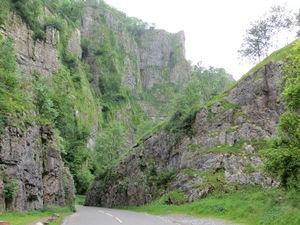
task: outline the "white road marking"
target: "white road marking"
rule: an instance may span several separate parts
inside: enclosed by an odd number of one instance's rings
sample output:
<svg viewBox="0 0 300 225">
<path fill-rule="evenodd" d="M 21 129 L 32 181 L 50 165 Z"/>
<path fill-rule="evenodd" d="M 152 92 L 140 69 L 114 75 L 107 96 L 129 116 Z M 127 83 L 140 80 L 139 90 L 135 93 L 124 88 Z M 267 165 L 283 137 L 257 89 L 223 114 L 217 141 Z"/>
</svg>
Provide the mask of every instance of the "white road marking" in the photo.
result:
<svg viewBox="0 0 300 225">
<path fill-rule="evenodd" d="M 119 218 L 115 217 L 120 223 L 123 223 Z"/>
<path fill-rule="evenodd" d="M 119 218 L 115 217 L 115 219 L 119 221 L 121 223 L 123 223 Z M 107 215 L 112 217 L 114 216 L 108 213 L 106 213 Z M 99 212 L 104 213 L 103 211 L 99 210 Z"/>
</svg>

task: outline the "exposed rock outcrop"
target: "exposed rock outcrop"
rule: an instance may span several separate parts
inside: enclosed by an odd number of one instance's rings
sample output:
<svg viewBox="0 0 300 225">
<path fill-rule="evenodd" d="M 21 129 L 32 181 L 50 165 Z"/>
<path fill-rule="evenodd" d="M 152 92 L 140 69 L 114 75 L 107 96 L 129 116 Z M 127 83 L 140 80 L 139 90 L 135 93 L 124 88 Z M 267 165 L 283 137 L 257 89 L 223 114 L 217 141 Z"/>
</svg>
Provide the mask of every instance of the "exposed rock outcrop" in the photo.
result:
<svg viewBox="0 0 300 225">
<path fill-rule="evenodd" d="M 59 149 L 54 132 L 54 128 L 52 125 L 40 127 L 33 122 L 25 127 L 20 127 L 15 124 L 9 124 L 6 128 L 4 134 L 0 135 L 0 164 L 2 164 L 2 174 L 6 174 L 9 178 L 14 180 L 20 188 L 17 191 L 17 197 L 6 199 L 2 188 L 0 203 L 3 210 L 24 211 L 28 210 L 29 208 L 36 209 L 43 207 L 45 205 L 54 205 L 65 206 L 68 200 L 68 205 L 74 205 L 75 196 L 74 191 L 74 181 L 68 169 L 64 167 L 60 154 Z M 0 185 L 3 187 L 5 186 L 1 178 Z"/>
<path fill-rule="evenodd" d="M 136 145 L 128 155 L 122 159 L 122 163 L 115 168 L 117 175 L 106 183 L 98 180 L 87 194 L 86 205 L 116 206 L 121 205 L 141 205 L 152 202 L 158 199 L 164 194 L 174 190 L 180 189 L 185 192 L 187 201 L 191 202 L 214 191 L 217 187 L 205 181 L 206 173 L 219 174 L 219 182 L 223 182 L 222 191 L 226 192 L 226 187 L 230 187 L 233 183 L 238 182 L 244 184 L 258 184 L 269 187 L 278 185 L 277 181 L 272 178 L 264 177 L 259 169 L 263 162 L 257 154 L 259 144 L 275 135 L 280 116 L 284 111 L 284 105 L 276 101 L 280 95 L 277 82 L 281 76 L 279 67 L 283 63 L 272 61 L 265 66 L 245 77 L 219 101 L 209 106 L 202 107 L 197 114 L 193 127 L 197 133 L 190 138 L 186 137 L 179 142 L 175 140 L 173 136 L 162 133 L 151 134 L 142 144 Z M 177 176 L 170 185 L 162 185 L 156 180 L 163 174 L 170 173 L 177 170 Z M 187 172 L 188 169 L 195 172 Z M 220 177 L 224 176 L 224 182 Z M 125 189 L 123 183 L 127 184 Z M 115 183 L 116 179 L 120 183 Z M 256 79 L 258 75 L 260 79 Z"/>
<path fill-rule="evenodd" d="M 19 16 L 12 12 L 8 16 L 5 26 L 5 30 L 2 30 L 2 32 L 6 37 L 11 36 L 15 41 L 15 49 L 18 56 L 18 65 L 19 69 L 25 69 L 28 73 L 32 74 L 35 70 L 41 74 L 46 76 L 51 77 L 53 73 L 57 73 L 61 66 L 58 57 L 58 52 L 56 48 L 58 41 L 58 33 L 52 28 L 46 28 L 46 41 L 34 40 L 33 37 L 33 32 L 28 27 L 22 20 Z"/>
<path fill-rule="evenodd" d="M 167 32 L 163 30 L 145 30 L 143 35 L 140 38 L 140 43 L 137 43 L 133 35 L 129 33 L 124 24 L 109 11 L 104 9 L 97 9 L 90 7 L 86 7 L 87 13 L 81 18 L 81 36 L 86 38 L 91 41 L 89 48 L 89 56 L 82 60 L 90 66 L 93 77 L 92 81 L 98 93 L 101 97 L 103 93 L 99 85 L 100 77 L 107 77 L 112 76 L 101 62 L 101 51 L 97 54 L 94 49 L 101 48 L 104 44 L 106 39 L 111 39 L 107 32 L 113 32 L 116 37 L 116 42 L 118 49 L 117 54 L 125 55 L 121 62 L 117 63 L 117 57 L 113 61 L 116 65 L 117 74 L 121 76 L 121 87 L 127 87 L 134 92 L 139 99 L 139 103 L 141 107 L 147 114 L 147 116 L 153 119 L 165 119 L 166 115 L 162 115 L 155 106 L 140 97 L 144 87 L 148 90 L 152 89 L 156 84 L 162 85 L 167 83 L 171 83 L 175 86 L 181 86 L 186 81 L 190 79 L 192 68 L 185 58 L 185 36 L 183 31 L 173 34 Z M 160 100 L 169 100 L 172 98 L 168 97 L 161 93 L 159 95 Z M 128 131 L 133 129 L 130 123 Z M 173 96 L 174 92 L 170 91 L 170 96 Z M 123 118 L 128 116 L 122 114 Z M 117 79 L 116 74 L 114 78 Z M 124 120 L 131 120 L 129 118 Z M 154 98 L 158 98 L 156 95 Z"/>
<path fill-rule="evenodd" d="M 0 206 L 1 210 L 26 211 L 30 208 L 35 209 L 41 208 L 45 205 L 74 206 L 75 197 L 74 180 L 68 169 L 64 167 L 59 150 L 59 146 L 54 133 L 54 128 L 52 125 L 48 126 L 37 125 L 34 119 L 28 119 L 29 115 L 18 115 L 18 122 L 8 118 L 8 125 L 5 129 L 4 133 L 0 135 L 0 162 L 1 166 L 0 187 Z M 53 28 L 46 27 L 46 38 L 44 41 L 38 40 L 34 40 L 33 33 L 17 14 L 10 12 L 5 23 L 5 29 L 1 30 L 5 38 L 12 37 L 15 41 L 15 50 L 17 54 L 17 65 L 18 69 L 25 69 L 28 74 L 33 74 L 35 70 L 42 75 L 52 78 L 53 73 L 58 73 L 61 66 L 58 56 L 57 46 L 59 38 L 59 32 Z M 72 53 L 78 52 L 81 56 L 80 39 L 80 34 L 75 32 L 75 34 L 71 35 L 68 49 Z M 19 186 L 16 197 L 8 197 L 8 193 L 4 194 L 5 185 L 11 184 L 10 181 L 14 183 L 13 187 Z M 51 12 L 43 7 L 43 15 L 52 16 Z M 31 111 L 33 118 L 35 117 L 35 113 Z M 10 177 L 5 180 L 5 176 Z M 43 20 L 42 16 L 39 20 Z"/>
</svg>

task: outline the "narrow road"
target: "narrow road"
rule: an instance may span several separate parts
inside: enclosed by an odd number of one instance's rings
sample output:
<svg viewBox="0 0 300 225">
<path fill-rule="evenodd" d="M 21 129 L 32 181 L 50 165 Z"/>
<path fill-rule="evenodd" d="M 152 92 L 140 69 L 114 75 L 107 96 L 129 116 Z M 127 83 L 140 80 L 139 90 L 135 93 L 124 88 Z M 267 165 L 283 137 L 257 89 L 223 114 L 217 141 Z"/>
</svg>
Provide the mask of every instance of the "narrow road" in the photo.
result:
<svg viewBox="0 0 300 225">
<path fill-rule="evenodd" d="M 63 225 L 124 225 L 172 225 L 173 223 L 162 220 L 156 217 L 146 215 L 146 214 L 137 213 L 123 210 L 112 209 L 93 207 L 76 206 L 77 212 L 70 216 L 67 221 L 64 222 Z"/>
</svg>

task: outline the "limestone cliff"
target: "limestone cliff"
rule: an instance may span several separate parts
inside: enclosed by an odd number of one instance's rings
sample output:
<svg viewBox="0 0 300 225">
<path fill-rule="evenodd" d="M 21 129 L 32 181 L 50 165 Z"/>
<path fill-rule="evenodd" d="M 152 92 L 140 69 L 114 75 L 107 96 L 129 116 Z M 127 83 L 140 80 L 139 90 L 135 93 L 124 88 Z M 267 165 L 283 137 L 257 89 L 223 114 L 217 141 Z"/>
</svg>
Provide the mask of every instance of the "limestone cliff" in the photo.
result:
<svg viewBox="0 0 300 225">
<path fill-rule="evenodd" d="M 145 30 L 143 34 L 139 37 L 140 42 L 138 43 L 134 36 L 127 30 L 126 25 L 117 17 L 113 13 L 106 9 L 87 7 L 87 13 L 82 17 L 81 21 L 82 31 L 81 29 L 82 38 L 87 38 L 90 42 L 88 49 L 89 54 L 82 60 L 90 66 L 93 77 L 92 81 L 99 95 L 105 97 L 115 93 L 121 93 L 130 90 L 137 99 L 137 102 L 127 101 L 126 108 L 131 111 L 132 115 L 130 113 L 124 114 L 124 110 L 116 108 L 110 107 L 107 100 L 108 106 L 104 107 L 105 114 L 108 111 L 108 120 L 115 118 L 125 118 L 126 124 L 131 132 L 136 128 L 136 124 L 132 124 L 132 117 L 137 115 L 137 111 L 144 112 L 153 119 L 160 119 L 164 120 L 167 115 L 164 111 L 173 94 L 190 77 L 192 68 L 185 58 L 185 38 L 183 30 L 175 35 L 162 30 Z M 138 109 L 132 105 L 138 103 Z M 109 86 L 114 82 L 116 83 L 111 88 Z M 152 103 L 159 100 L 158 104 Z"/>
<path fill-rule="evenodd" d="M 137 126 L 149 118 L 163 120 L 167 118 L 166 108 L 173 96 L 190 76 L 191 72 L 191 66 L 185 59 L 185 39 L 183 31 L 176 34 L 171 34 L 162 30 L 144 29 L 142 35 L 138 36 L 132 34 L 127 28 L 123 21 L 106 7 L 86 7 L 78 29 L 63 17 L 59 17 L 54 9 L 50 10 L 42 4 L 41 11 L 37 18 L 41 24 L 41 31 L 45 33 L 45 38 L 36 38 L 34 29 L 29 27 L 29 22 L 12 9 L 5 18 L 1 32 L 6 39 L 12 37 L 15 41 L 15 51 L 17 55 L 17 68 L 22 71 L 29 84 L 33 74 L 39 74 L 50 78 L 47 85 L 51 87 L 54 93 L 55 106 L 61 111 L 54 127 L 39 120 L 36 112 L 30 111 L 33 117 L 27 122 L 28 114 L 17 111 L 18 116 L 6 118 L 12 114 L 3 113 L 8 122 L 0 135 L 1 147 L 0 159 L 2 179 L 0 179 L 0 188 L 5 188 L 4 177 L 8 174 L 20 187 L 17 191 L 17 196 L 13 198 L 5 198 L 5 194 L 0 196 L 0 203 L 3 210 L 14 210 L 25 211 L 30 207 L 36 209 L 46 204 L 63 206 L 74 204 L 74 181 L 71 174 L 62 161 L 62 155 L 65 163 L 73 163 L 71 154 L 61 155 L 60 150 L 59 137 L 72 138 L 83 130 L 90 132 L 89 138 L 81 148 L 93 155 L 92 148 L 97 136 L 101 131 L 104 124 L 114 119 L 121 121 L 129 129 L 128 145 L 132 145 Z M 88 159 L 83 158 L 81 164 L 69 168 L 73 175 L 75 170 L 88 171 L 90 167 Z M 54 133 L 55 128 L 63 134 Z M 51 6 L 51 1 L 46 3 Z M 0 108 L 0 116 L 3 112 Z M 31 20 L 35 19 L 32 14 Z"/>
<path fill-rule="evenodd" d="M 1 193 L 0 202 L 1 210 L 26 211 L 30 208 L 35 209 L 41 208 L 45 205 L 74 206 L 75 195 L 74 192 L 74 181 L 67 167 L 65 168 L 60 155 L 59 148 L 54 131 L 53 125 L 40 127 L 34 122 L 25 126 L 20 126 L 15 123 L 9 123 L 5 130 L 4 134 L 0 134 L 0 154 L 1 174 L 0 185 Z M 17 196 L 13 198 L 6 198 L 8 193 L 4 193 L 6 183 L 3 181 L 6 176 L 15 181 L 19 187 L 17 191 Z M 26 120 L 26 115 L 23 115 L 21 118 Z"/>
<path fill-rule="evenodd" d="M 74 181 L 69 169 L 65 167 L 61 157 L 60 149 L 54 129 L 54 125 L 43 125 L 35 120 L 36 113 L 30 109 L 27 116 L 25 112 L 17 116 L 17 119 L 12 117 L 6 119 L 7 123 L 5 129 L 0 136 L 0 162 L 1 166 L 0 191 L 1 189 L 0 201 L 1 211 L 9 210 L 18 211 L 26 211 L 30 208 L 35 209 L 41 208 L 45 205 L 72 206 L 74 207 L 75 195 Z M 51 80 L 54 74 L 58 73 L 61 68 L 61 64 L 59 60 L 57 47 L 58 41 L 57 39 L 58 33 L 54 28 L 46 28 L 46 41 L 34 40 L 33 33 L 16 13 L 10 12 L 6 20 L 5 29 L 1 30 L 6 38 L 11 37 L 15 40 L 15 50 L 17 54 L 17 65 L 18 69 L 25 70 L 28 76 L 36 71 L 43 76 L 48 76 Z M 8 197 L 12 189 L 7 193 L 3 192 L 8 188 L 7 184 L 15 188 L 19 187 L 15 197 Z M 44 7 L 44 15 L 50 15 L 50 12 Z M 74 47 L 69 45 L 70 50 Z M 2 117 L 2 109 L 0 114 Z"/>
<path fill-rule="evenodd" d="M 140 143 L 134 146 L 122 160 L 115 170 L 115 176 L 108 179 L 97 181 L 87 194 L 86 205 L 116 206 L 125 205 L 141 205 L 154 202 L 165 194 L 175 190 L 181 190 L 186 198 L 185 202 L 191 202 L 210 193 L 217 191 L 225 193 L 236 188 L 236 182 L 244 184 L 258 184 L 270 187 L 279 184 L 272 178 L 264 177 L 260 170 L 262 162 L 256 152 L 265 144 L 265 140 L 275 135 L 280 116 L 284 111 L 284 105 L 275 101 L 279 98 L 280 92 L 277 82 L 281 76 L 279 67 L 283 63 L 272 61 L 254 73 L 250 73 L 231 89 L 214 101 L 200 109 L 197 114 L 193 127 L 197 133 L 190 138 L 186 137 L 179 141 L 171 135 L 158 131 L 148 136 Z M 178 204 L 169 196 L 168 203 Z"/>
</svg>

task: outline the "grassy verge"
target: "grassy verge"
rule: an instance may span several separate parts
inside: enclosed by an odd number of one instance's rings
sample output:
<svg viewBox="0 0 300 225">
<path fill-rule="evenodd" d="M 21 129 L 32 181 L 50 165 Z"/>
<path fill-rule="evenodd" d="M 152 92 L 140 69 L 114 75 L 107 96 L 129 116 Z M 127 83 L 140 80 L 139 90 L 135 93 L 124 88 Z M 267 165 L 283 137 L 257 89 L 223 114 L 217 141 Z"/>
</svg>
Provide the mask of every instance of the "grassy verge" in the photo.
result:
<svg viewBox="0 0 300 225">
<path fill-rule="evenodd" d="M 156 215 L 169 214 L 185 214 L 200 217 L 211 217 L 228 220 L 232 221 L 232 222 L 255 225 L 260 224 L 273 224 L 271 225 L 287 224 L 291 225 L 296 224 L 300 224 L 300 192 L 291 191 L 287 192 L 279 188 L 268 189 L 257 185 L 239 185 L 236 191 L 232 191 L 227 194 L 213 194 L 208 196 L 207 198 L 201 199 L 189 204 L 179 205 L 167 205 L 167 195 L 155 203 L 141 207 L 126 207 L 121 209 L 124 209 L 139 212 L 145 212 Z"/>
<path fill-rule="evenodd" d="M 83 206 L 85 201 L 86 196 L 84 195 L 76 195 L 75 204 L 75 205 L 79 205 Z"/>
<path fill-rule="evenodd" d="M 54 206 L 45 206 L 44 208 L 37 210 L 30 210 L 27 212 L 6 212 L 2 214 L 0 214 L 0 221 L 9 221 L 11 225 L 24 225 L 28 223 L 30 223 L 40 218 L 53 216 L 51 215 L 54 213 L 59 213 L 62 215 L 58 218 L 56 223 L 51 223 L 52 225 L 59 224 L 62 222 L 63 217 L 70 215 L 74 212 L 74 211 L 67 207 L 63 208 Z"/>
</svg>

